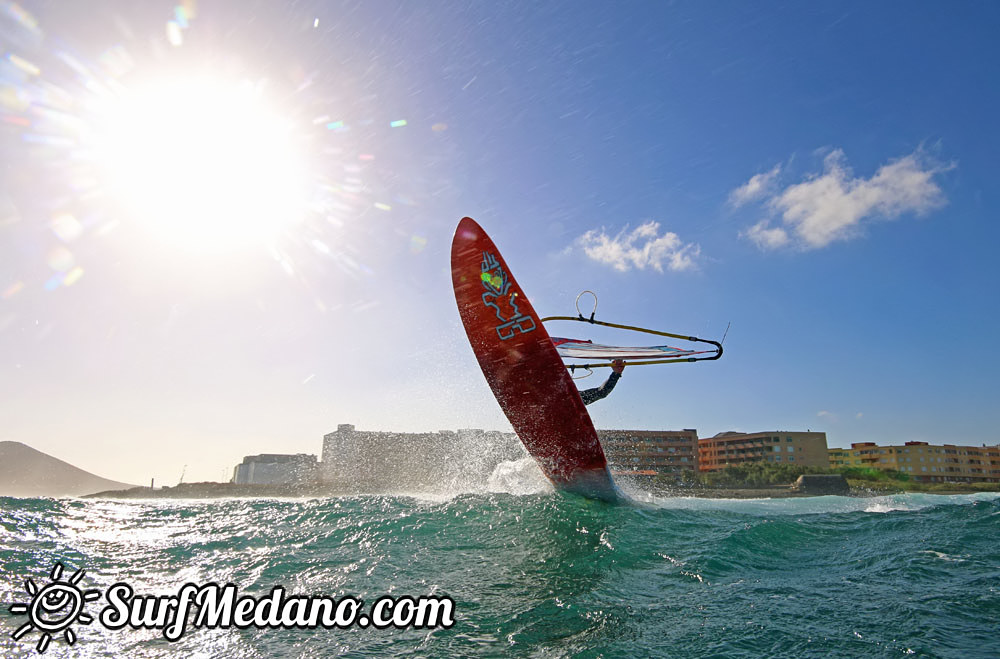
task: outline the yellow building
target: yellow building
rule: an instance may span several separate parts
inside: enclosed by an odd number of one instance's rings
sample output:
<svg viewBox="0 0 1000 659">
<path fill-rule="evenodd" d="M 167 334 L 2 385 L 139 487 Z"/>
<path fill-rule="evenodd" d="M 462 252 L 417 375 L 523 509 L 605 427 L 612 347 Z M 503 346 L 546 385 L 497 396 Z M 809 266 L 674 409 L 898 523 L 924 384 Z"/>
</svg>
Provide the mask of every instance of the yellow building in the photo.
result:
<svg viewBox="0 0 1000 659">
<path fill-rule="evenodd" d="M 693 429 L 674 431 L 636 430 L 614 430 L 597 430 L 597 432 L 613 475 L 652 477 L 659 474 L 698 470 L 698 444 L 697 431 Z"/>
<path fill-rule="evenodd" d="M 850 449 L 828 449 L 830 467 L 867 467 L 886 470 L 893 470 L 909 474 L 916 482 L 1000 482 L 1000 445 L 978 447 L 950 445 L 931 445 L 926 442 L 911 441 L 901 445 L 880 446 L 871 442 L 853 443 Z"/>
<path fill-rule="evenodd" d="M 724 432 L 711 437 L 699 440 L 699 466 L 701 471 L 716 471 L 732 465 L 760 462 L 801 466 L 811 466 L 827 468 L 829 464 L 826 435 L 824 432 L 775 431 L 752 433 Z"/>
</svg>

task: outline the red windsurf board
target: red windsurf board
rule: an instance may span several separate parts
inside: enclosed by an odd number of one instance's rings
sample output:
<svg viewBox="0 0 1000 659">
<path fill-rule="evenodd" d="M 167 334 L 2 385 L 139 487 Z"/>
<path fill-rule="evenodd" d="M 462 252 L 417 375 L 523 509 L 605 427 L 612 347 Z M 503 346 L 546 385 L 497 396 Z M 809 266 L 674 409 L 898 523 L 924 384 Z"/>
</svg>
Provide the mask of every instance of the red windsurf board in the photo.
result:
<svg viewBox="0 0 1000 659">
<path fill-rule="evenodd" d="M 557 488 L 593 498 L 616 499 L 620 496 L 611 476 L 596 431 L 573 381 L 542 323 L 491 239 L 475 221 L 467 217 L 459 223 L 453 240 L 451 256 L 453 285 L 460 315 L 468 337 L 483 373 L 497 400 L 526 449 Z"/>
</svg>

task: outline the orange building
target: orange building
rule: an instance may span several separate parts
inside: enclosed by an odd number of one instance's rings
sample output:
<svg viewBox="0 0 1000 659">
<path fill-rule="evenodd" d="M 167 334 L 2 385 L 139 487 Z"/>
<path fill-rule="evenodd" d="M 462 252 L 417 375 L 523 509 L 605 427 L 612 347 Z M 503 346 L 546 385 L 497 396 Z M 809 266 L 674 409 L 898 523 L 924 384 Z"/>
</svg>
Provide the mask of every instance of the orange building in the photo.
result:
<svg viewBox="0 0 1000 659">
<path fill-rule="evenodd" d="M 726 432 L 711 437 L 699 440 L 699 467 L 701 471 L 716 471 L 731 465 L 762 462 L 803 466 L 829 467 L 826 433 L 821 432 L 775 431 L 752 433 Z"/>
</svg>

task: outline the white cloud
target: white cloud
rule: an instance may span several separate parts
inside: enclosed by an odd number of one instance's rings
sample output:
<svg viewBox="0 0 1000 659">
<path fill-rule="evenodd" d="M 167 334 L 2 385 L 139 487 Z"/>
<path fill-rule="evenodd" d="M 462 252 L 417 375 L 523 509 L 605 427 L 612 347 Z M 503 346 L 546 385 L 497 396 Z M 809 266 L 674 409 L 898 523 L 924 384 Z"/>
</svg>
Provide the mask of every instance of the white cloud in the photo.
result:
<svg viewBox="0 0 1000 659">
<path fill-rule="evenodd" d="M 753 226 L 741 235 L 749 238 L 762 249 L 773 249 L 781 247 L 787 244 L 790 240 L 786 231 L 780 227 L 768 227 L 768 220 L 762 220 Z"/>
<path fill-rule="evenodd" d="M 732 191 L 729 196 L 729 203 L 733 206 L 737 208 L 755 200 L 762 198 L 772 191 L 780 171 L 780 165 L 777 165 L 770 171 L 753 176 L 747 183 Z"/>
<path fill-rule="evenodd" d="M 700 254 L 700 246 L 692 243 L 684 244 L 675 233 L 667 231 L 660 235 L 660 224 L 654 221 L 649 221 L 630 231 L 624 229 L 612 238 L 603 229 L 589 231 L 578 239 L 577 243 L 591 259 L 611 266 L 618 271 L 624 272 L 634 267 L 641 270 L 648 268 L 663 272 L 665 268 L 676 272 L 695 268 L 695 261 Z"/>
<path fill-rule="evenodd" d="M 766 193 L 766 204 L 780 219 L 783 226 L 771 226 L 772 219 L 762 220 L 741 234 L 763 249 L 774 249 L 793 243 L 807 249 L 822 248 L 837 240 L 846 240 L 859 235 L 861 223 L 876 219 L 892 219 L 909 212 L 924 214 L 945 205 L 944 195 L 933 177 L 949 168 L 932 163 L 919 151 L 885 164 L 870 178 L 854 177 L 846 162 L 845 154 L 839 149 L 828 154 L 824 160 L 823 174 L 810 176 L 803 182 L 789 186 L 777 193 Z M 760 183 L 754 181 L 763 175 L 758 175 L 730 194 L 730 199 L 747 197 L 747 190 L 760 189 Z"/>
</svg>

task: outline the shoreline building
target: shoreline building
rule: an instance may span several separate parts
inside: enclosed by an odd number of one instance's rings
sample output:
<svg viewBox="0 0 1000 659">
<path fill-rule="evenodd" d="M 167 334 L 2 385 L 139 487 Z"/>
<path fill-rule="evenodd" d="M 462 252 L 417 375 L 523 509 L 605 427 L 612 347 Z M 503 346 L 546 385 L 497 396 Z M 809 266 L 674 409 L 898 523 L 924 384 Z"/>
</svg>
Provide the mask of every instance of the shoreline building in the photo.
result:
<svg viewBox="0 0 1000 659">
<path fill-rule="evenodd" d="M 920 441 L 910 441 L 903 444 L 882 446 L 872 442 L 852 443 L 850 449 L 833 448 L 828 450 L 830 467 L 863 467 L 896 471 L 908 474 L 917 482 L 1000 482 L 1000 445 L 975 447 L 946 444 L 934 445 Z"/>
<path fill-rule="evenodd" d="M 317 475 L 317 456 L 309 454 L 259 454 L 261 455 L 245 456 L 241 464 L 237 465 L 234 470 L 233 483 L 238 484 L 269 485 L 283 485 L 310 482 L 315 480 Z"/>
<path fill-rule="evenodd" d="M 826 433 L 807 431 L 771 431 L 751 433 L 730 432 L 722 432 L 710 438 L 699 439 L 699 470 L 704 471 L 715 471 L 723 469 L 727 466 L 762 462 L 827 468 L 831 465 L 828 452 Z"/>
<path fill-rule="evenodd" d="M 636 477 L 640 479 L 653 478 L 661 474 L 679 474 L 686 471 L 698 472 L 699 458 L 698 438 L 696 429 L 686 429 L 678 431 L 609 429 L 604 429 L 597 432 L 613 475 Z"/>
</svg>

